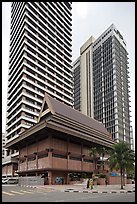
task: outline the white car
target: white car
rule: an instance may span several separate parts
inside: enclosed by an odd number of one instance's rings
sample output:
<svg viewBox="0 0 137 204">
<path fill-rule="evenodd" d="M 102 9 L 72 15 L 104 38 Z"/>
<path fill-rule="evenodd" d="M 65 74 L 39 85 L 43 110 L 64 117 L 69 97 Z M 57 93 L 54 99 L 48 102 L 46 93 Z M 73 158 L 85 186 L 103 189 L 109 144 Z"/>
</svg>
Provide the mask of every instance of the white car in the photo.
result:
<svg viewBox="0 0 137 204">
<path fill-rule="evenodd" d="M 7 183 L 9 179 L 5 178 L 3 179 L 2 180 L 2 184 L 7 184 Z"/>
<path fill-rule="evenodd" d="M 6 179 L 2 179 L 2 184 L 17 184 L 18 182 L 18 178 L 4 178 Z"/>
</svg>

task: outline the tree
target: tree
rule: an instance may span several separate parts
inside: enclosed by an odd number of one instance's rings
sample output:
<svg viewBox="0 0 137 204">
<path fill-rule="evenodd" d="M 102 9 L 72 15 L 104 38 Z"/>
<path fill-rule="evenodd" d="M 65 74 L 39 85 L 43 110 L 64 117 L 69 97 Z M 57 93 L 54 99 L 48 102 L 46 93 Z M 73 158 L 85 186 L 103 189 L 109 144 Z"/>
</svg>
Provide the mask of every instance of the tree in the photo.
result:
<svg viewBox="0 0 137 204">
<path fill-rule="evenodd" d="M 121 178 L 121 189 L 123 189 L 123 184 L 124 186 L 123 180 L 125 172 L 129 171 L 130 168 L 131 170 L 134 166 L 135 158 L 134 152 L 135 151 L 131 150 L 130 145 L 126 142 L 122 141 L 118 143 L 117 143 L 112 146 L 112 148 L 109 153 L 110 157 L 109 158 L 109 164 L 110 168 L 118 170 L 120 170 Z"/>
<path fill-rule="evenodd" d="M 93 159 L 95 165 L 95 169 L 96 171 L 96 166 L 97 154 L 98 152 L 96 147 L 92 147 L 90 151 L 90 156 L 94 158 Z"/>
<path fill-rule="evenodd" d="M 101 158 L 101 162 L 102 170 L 104 170 L 104 157 L 108 152 L 108 150 L 104 147 L 102 146 L 98 148 L 98 152 Z"/>
</svg>

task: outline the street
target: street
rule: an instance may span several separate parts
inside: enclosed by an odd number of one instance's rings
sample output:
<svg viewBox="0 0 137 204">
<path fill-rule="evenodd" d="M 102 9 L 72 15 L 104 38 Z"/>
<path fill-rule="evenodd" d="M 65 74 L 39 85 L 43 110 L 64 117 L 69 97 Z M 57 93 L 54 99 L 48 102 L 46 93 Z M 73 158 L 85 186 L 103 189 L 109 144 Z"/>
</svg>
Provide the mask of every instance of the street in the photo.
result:
<svg viewBox="0 0 137 204">
<path fill-rule="evenodd" d="M 3 185 L 2 188 L 2 202 L 135 202 L 135 194 L 134 192 L 130 193 L 94 193 L 72 192 L 63 192 L 55 190 L 49 189 L 41 189 L 25 187 L 21 187 L 17 185 Z"/>
</svg>

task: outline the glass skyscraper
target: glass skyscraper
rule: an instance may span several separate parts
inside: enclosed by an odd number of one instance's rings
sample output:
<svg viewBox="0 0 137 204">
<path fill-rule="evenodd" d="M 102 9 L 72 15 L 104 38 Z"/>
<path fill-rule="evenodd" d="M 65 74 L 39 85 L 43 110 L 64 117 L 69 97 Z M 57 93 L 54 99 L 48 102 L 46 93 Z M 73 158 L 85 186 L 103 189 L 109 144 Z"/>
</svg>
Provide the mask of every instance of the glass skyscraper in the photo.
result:
<svg viewBox="0 0 137 204">
<path fill-rule="evenodd" d="M 85 114 L 103 123 L 106 128 L 112 135 L 113 140 L 117 141 L 126 141 L 131 144 L 132 149 L 133 147 L 133 140 L 132 129 L 131 125 L 130 114 L 129 75 L 128 58 L 128 54 L 125 41 L 123 37 L 113 23 L 102 35 L 91 43 L 92 37 L 87 40 L 81 48 L 85 47 L 84 48 L 83 52 L 77 60 L 73 64 L 74 90 L 74 108 L 75 108 Z M 85 101 L 86 110 L 90 107 L 86 105 L 88 97 L 84 97 L 84 93 L 89 94 L 89 90 L 88 87 L 91 87 L 90 95 L 92 96 L 91 104 L 90 109 L 85 111 L 82 107 Z M 86 65 L 90 65 L 90 69 L 92 74 L 91 80 L 89 80 L 89 76 Z M 86 57 L 90 49 L 92 53 L 90 58 Z M 94 112 L 92 117 L 88 114 L 90 110 Z M 82 73 L 86 73 L 87 76 L 82 77 Z M 82 86 L 83 83 L 86 86 Z"/>
</svg>

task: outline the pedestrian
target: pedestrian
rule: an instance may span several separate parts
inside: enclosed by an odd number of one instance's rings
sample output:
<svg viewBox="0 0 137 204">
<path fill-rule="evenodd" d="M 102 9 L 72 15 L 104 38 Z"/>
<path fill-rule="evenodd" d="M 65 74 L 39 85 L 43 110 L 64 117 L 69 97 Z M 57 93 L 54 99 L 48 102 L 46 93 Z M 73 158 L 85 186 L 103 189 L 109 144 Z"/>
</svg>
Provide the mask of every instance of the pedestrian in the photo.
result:
<svg viewBox="0 0 137 204">
<path fill-rule="evenodd" d="M 64 184 L 64 178 L 62 177 L 61 176 L 62 184 Z"/>
<path fill-rule="evenodd" d="M 89 187 L 89 178 L 87 181 L 87 190 Z"/>
<path fill-rule="evenodd" d="M 107 178 L 105 178 L 105 183 L 107 187 L 108 182 Z"/>
<path fill-rule="evenodd" d="M 89 183 L 90 188 L 92 191 L 93 187 L 93 180 L 94 179 L 90 178 Z"/>
</svg>

